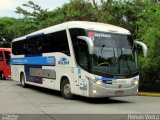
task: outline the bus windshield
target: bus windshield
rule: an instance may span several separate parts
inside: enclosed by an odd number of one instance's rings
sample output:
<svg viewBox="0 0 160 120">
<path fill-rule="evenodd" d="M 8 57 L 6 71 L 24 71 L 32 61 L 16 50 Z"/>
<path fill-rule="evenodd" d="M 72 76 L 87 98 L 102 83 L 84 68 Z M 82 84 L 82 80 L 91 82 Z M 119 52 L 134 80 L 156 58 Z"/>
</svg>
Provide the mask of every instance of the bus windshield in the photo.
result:
<svg viewBox="0 0 160 120">
<path fill-rule="evenodd" d="M 92 38 L 94 42 L 94 53 L 92 59 L 93 60 L 92 65 L 92 72 L 99 75 L 98 73 L 104 74 L 115 75 L 128 75 L 137 72 L 137 63 L 135 50 L 132 37 L 129 35 L 116 34 L 108 33 L 94 32 L 94 37 Z"/>
</svg>

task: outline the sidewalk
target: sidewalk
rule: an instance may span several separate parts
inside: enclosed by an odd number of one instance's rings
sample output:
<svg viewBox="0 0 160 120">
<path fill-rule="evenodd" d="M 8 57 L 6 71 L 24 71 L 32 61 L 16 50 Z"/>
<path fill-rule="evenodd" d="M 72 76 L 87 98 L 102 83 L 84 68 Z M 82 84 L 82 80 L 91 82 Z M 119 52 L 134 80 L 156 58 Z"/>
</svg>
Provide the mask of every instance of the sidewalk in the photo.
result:
<svg viewBox="0 0 160 120">
<path fill-rule="evenodd" d="M 147 96 L 160 97 L 160 93 L 156 93 L 148 92 L 138 92 L 137 95 L 140 96 Z"/>
</svg>

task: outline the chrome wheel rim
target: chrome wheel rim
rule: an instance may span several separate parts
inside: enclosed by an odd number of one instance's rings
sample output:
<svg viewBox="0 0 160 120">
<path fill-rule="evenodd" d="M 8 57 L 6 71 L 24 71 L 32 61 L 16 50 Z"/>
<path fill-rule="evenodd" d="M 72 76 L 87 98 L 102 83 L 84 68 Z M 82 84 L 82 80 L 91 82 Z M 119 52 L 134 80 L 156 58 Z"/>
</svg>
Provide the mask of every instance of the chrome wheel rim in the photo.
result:
<svg viewBox="0 0 160 120">
<path fill-rule="evenodd" d="M 70 95 L 71 93 L 71 89 L 70 84 L 66 84 L 64 87 L 64 94 L 66 95 Z"/>
</svg>

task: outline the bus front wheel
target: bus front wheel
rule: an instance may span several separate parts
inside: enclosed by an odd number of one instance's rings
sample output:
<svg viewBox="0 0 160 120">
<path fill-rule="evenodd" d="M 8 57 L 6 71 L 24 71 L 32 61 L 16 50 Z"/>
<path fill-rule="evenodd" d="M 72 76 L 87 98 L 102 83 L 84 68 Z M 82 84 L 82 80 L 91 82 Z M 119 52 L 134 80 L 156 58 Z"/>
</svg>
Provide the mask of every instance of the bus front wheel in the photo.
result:
<svg viewBox="0 0 160 120">
<path fill-rule="evenodd" d="M 21 86 L 24 88 L 26 88 L 25 77 L 23 73 L 22 73 L 20 77 Z"/>
<path fill-rule="evenodd" d="M 66 99 L 73 99 L 74 96 L 71 92 L 71 86 L 68 79 L 64 79 L 61 84 L 61 92 L 62 96 Z"/>
</svg>

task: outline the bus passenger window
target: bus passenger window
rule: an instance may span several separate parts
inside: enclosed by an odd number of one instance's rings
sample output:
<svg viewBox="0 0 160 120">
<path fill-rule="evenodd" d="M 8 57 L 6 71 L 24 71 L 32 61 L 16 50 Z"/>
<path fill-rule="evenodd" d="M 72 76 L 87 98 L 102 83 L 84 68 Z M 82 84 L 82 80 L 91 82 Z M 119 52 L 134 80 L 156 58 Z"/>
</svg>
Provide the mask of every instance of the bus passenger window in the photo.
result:
<svg viewBox="0 0 160 120">
<path fill-rule="evenodd" d="M 0 54 L 0 61 L 3 60 L 3 55 L 1 51 Z"/>
<path fill-rule="evenodd" d="M 44 40 L 43 43 L 43 50 L 44 54 L 46 52 L 60 52 L 65 54 L 69 56 L 70 56 L 69 44 L 68 43 L 67 35 L 65 30 L 61 30 L 63 31 L 59 31 L 54 33 L 48 34 L 46 35 Z"/>
<path fill-rule="evenodd" d="M 10 65 L 10 59 L 11 55 L 10 57 L 10 52 L 5 51 L 4 53 L 5 55 L 6 63 L 9 67 Z"/>
</svg>

